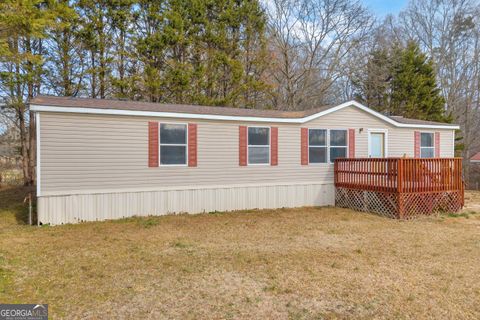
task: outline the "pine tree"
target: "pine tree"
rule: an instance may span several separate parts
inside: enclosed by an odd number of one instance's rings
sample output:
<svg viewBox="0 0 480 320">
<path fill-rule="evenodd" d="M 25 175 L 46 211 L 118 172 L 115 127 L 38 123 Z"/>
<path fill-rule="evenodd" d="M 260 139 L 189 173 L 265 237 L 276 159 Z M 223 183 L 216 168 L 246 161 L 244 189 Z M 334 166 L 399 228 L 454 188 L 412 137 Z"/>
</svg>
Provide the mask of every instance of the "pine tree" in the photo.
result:
<svg viewBox="0 0 480 320">
<path fill-rule="evenodd" d="M 357 90 L 356 99 L 374 109 L 380 112 L 389 112 L 390 98 L 390 86 L 392 78 L 393 66 L 394 64 L 389 52 L 386 48 L 382 48 L 374 50 L 370 54 L 365 69 L 365 73 L 363 72 L 352 81 Z"/>
<path fill-rule="evenodd" d="M 410 42 L 404 47 L 397 43 L 393 48 L 380 48 L 371 52 L 365 69 L 365 75 L 361 74 L 354 79 L 353 83 L 357 91 L 356 98 L 375 110 L 389 114 L 425 120 L 448 122 L 452 119 L 445 114 L 445 102 L 438 87 L 432 60 L 428 59 L 426 55 L 422 53 L 416 43 Z"/>
<path fill-rule="evenodd" d="M 192 55 L 195 50 L 199 50 L 201 47 L 200 37 L 206 17 L 206 8 L 203 1 L 176 0 L 171 0 L 165 14 L 166 23 L 163 34 L 163 42 L 169 47 L 166 51 L 165 59 L 164 82 L 165 98 L 171 102 L 182 103 L 202 103 L 201 98 L 195 95 L 195 87 L 202 83 L 202 78 L 206 75 L 202 72 L 195 74 L 195 70 L 199 71 L 198 61 L 194 60 Z"/>
<path fill-rule="evenodd" d="M 85 63 L 79 31 L 79 16 L 70 5 L 68 0 L 60 0 L 55 20 L 57 24 L 48 31 L 47 38 L 45 42 L 45 77 L 47 81 L 45 85 L 49 91 L 60 96 L 75 96 L 81 93 L 83 88 L 82 81 L 85 74 Z"/>
<path fill-rule="evenodd" d="M 136 23 L 135 28 L 136 32 L 133 36 L 136 57 L 140 63 L 142 68 L 139 72 L 139 80 L 137 84 L 140 95 L 143 100 L 154 102 L 165 101 L 162 87 L 163 85 L 162 72 L 165 67 L 165 56 L 166 46 L 163 35 L 163 28 L 165 21 L 164 14 L 165 6 L 161 1 L 139 0 L 134 14 Z"/>
<path fill-rule="evenodd" d="M 241 42 L 244 71 L 243 88 L 244 86 L 242 106 L 252 108 L 265 108 L 266 94 L 270 94 L 270 87 L 266 81 L 266 74 L 267 70 L 270 66 L 269 61 L 269 54 L 267 50 L 267 40 L 265 36 L 267 23 L 267 19 L 260 5 L 257 1 L 246 1 L 242 7 L 241 16 L 246 17 L 244 23 L 244 36 Z"/>
<path fill-rule="evenodd" d="M 133 48 L 131 43 L 133 32 L 133 13 L 132 9 L 135 2 L 134 0 L 116 0 L 107 2 L 107 22 L 110 26 L 110 32 L 112 39 L 112 52 L 110 80 L 112 88 L 112 96 L 119 98 L 129 98 L 134 99 L 137 93 L 136 86 L 136 62 L 133 53 Z"/>
<path fill-rule="evenodd" d="M 435 121 L 449 121 L 449 117 L 445 116 L 445 102 L 436 83 L 436 75 L 433 66 L 433 62 L 423 54 L 416 43 L 411 42 L 404 48 L 399 48 L 393 51 L 399 58 L 399 62 L 395 65 L 391 85 L 391 107 L 394 114 L 412 118 Z"/>
<path fill-rule="evenodd" d="M 265 17 L 258 0 L 171 0 L 164 4 L 146 0 L 142 0 L 136 8 L 137 33 L 134 39 L 137 56 L 143 67 L 140 77 L 140 86 L 143 96 L 150 101 L 239 106 L 259 106 L 259 92 L 267 90 L 262 78 L 266 64 L 265 25 Z"/>
<path fill-rule="evenodd" d="M 112 57 L 111 53 L 112 45 L 112 29 L 107 19 L 110 0 L 78 0 L 76 7 L 78 13 L 80 17 L 80 23 L 81 27 L 79 32 L 82 40 L 82 45 L 87 53 L 88 57 L 86 65 L 88 66 L 87 71 L 90 86 L 89 95 L 94 98 L 99 98 L 103 99 L 110 95 L 110 81 L 112 62 Z"/>
</svg>

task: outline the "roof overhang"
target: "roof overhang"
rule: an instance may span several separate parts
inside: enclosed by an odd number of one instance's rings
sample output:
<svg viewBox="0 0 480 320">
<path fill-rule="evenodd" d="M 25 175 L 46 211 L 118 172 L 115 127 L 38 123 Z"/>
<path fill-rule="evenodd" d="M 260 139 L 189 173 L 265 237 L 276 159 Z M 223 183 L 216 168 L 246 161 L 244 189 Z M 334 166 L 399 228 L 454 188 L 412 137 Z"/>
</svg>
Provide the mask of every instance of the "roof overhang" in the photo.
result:
<svg viewBox="0 0 480 320">
<path fill-rule="evenodd" d="M 356 107 L 390 124 L 395 127 L 402 128 L 446 129 L 460 129 L 459 125 L 451 125 L 447 124 L 443 125 L 411 124 L 400 123 L 355 101 L 348 101 L 332 108 L 301 118 L 272 118 L 262 117 L 240 116 L 233 116 L 204 114 L 184 113 L 162 112 L 158 112 L 135 110 L 106 109 L 96 108 L 66 107 L 30 104 L 30 110 L 36 112 L 53 112 L 68 113 L 91 114 L 114 115 L 135 116 L 191 119 L 211 120 L 232 121 L 257 122 L 292 123 L 302 124 L 308 122 L 350 106 Z"/>
</svg>

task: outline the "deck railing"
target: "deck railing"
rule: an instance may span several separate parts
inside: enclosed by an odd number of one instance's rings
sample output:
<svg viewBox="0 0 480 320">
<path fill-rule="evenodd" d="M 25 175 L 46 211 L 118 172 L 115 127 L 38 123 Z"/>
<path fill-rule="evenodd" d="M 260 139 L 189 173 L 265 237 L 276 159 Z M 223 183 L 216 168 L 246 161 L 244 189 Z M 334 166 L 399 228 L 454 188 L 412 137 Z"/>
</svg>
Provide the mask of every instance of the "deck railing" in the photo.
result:
<svg viewBox="0 0 480 320">
<path fill-rule="evenodd" d="M 377 199 L 390 197 L 390 200 L 385 200 L 384 207 L 391 199 L 395 200 L 397 213 L 401 218 L 405 210 L 432 212 L 439 206 L 435 207 L 440 200 L 445 202 L 445 195 L 451 198 L 448 208 L 462 208 L 463 200 L 462 158 L 430 158 L 426 159 L 412 158 L 344 158 L 335 160 L 335 187 L 343 193 L 344 197 L 339 193 L 337 198 L 345 202 L 356 202 L 355 207 L 361 206 L 360 191 L 368 191 L 371 195 L 370 199 Z M 414 199 L 417 205 L 409 207 L 408 199 Z M 422 210 L 416 210 L 422 206 Z M 428 199 L 427 194 L 431 194 Z"/>
<path fill-rule="evenodd" d="M 463 188 L 462 173 L 462 158 L 430 158 L 426 159 L 410 158 L 351 158 L 343 159 L 344 158 L 335 160 L 335 185 L 338 187 L 344 187 L 354 189 L 402 193 L 419 192 L 455 191 Z"/>
</svg>

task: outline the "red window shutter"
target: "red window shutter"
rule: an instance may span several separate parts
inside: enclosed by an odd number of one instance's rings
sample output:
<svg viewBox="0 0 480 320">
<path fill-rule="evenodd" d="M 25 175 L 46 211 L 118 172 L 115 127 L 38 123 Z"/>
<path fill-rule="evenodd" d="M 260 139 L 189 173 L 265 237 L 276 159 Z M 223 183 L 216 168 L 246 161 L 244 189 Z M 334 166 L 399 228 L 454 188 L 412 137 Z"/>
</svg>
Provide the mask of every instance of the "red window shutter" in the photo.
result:
<svg viewBox="0 0 480 320">
<path fill-rule="evenodd" d="M 421 135 L 419 131 L 415 131 L 414 134 L 414 157 L 416 158 L 420 158 L 421 155 L 420 150 L 420 143 Z"/>
<path fill-rule="evenodd" d="M 246 166 L 247 164 L 247 127 L 245 126 L 239 126 L 239 165 L 242 166 Z"/>
<path fill-rule="evenodd" d="M 435 157 L 439 158 L 440 156 L 440 132 L 435 132 Z"/>
<path fill-rule="evenodd" d="M 348 157 L 351 158 L 355 158 L 355 129 L 349 129 L 348 132 L 348 148 L 349 152 Z"/>
<path fill-rule="evenodd" d="M 159 127 L 158 122 L 149 122 L 148 125 L 148 166 L 151 167 L 158 167 L 159 165 L 159 131 L 158 133 Z"/>
<path fill-rule="evenodd" d="M 271 149 L 270 147 L 271 153 L 271 165 L 273 166 L 277 166 L 278 164 L 278 127 L 271 127 L 271 139 L 270 144 L 271 142 Z"/>
<path fill-rule="evenodd" d="M 301 128 L 301 165 L 308 165 L 308 128 Z"/>
<path fill-rule="evenodd" d="M 188 166 L 191 167 L 196 167 L 197 165 L 197 124 L 188 123 Z"/>
</svg>

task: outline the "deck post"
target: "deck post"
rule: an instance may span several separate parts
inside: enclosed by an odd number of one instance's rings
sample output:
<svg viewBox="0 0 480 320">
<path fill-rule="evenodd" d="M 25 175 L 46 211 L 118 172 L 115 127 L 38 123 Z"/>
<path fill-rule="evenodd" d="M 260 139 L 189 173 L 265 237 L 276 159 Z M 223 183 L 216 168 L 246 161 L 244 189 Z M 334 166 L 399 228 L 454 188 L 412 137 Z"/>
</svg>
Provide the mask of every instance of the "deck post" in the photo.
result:
<svg viewBox="0 0 480 320">
<path fill-rule="evenodd" d="M 402 192 L 403 194 L 403 184 L 404 176 L 403 178 L 404 170 L 404 160 L 405 159 L 401 158 L 397 160 L 397 186 L 396 195 L 398 203 L 398 214 L 400 219 L 404 218 L 403 217 L 404 209 Z"/>
<path fill-rule="evenodd" d="M 334 161 L 334 184 L 336 185 L 338 181 L 338 161 Z"/>
</svg>

